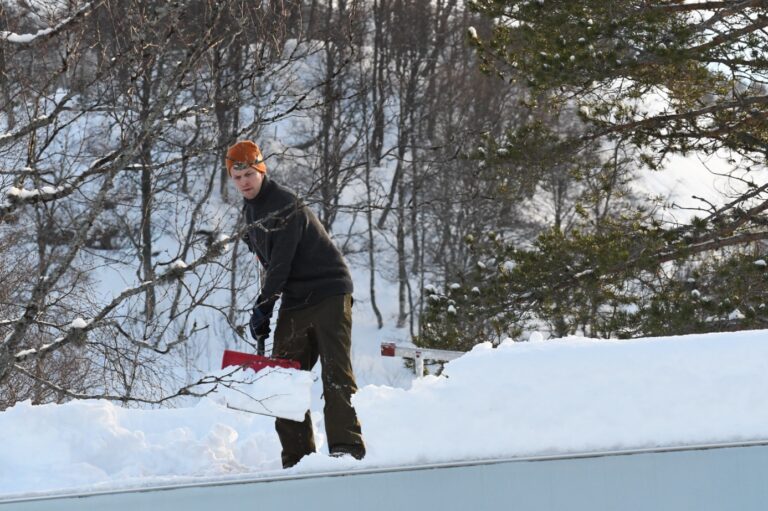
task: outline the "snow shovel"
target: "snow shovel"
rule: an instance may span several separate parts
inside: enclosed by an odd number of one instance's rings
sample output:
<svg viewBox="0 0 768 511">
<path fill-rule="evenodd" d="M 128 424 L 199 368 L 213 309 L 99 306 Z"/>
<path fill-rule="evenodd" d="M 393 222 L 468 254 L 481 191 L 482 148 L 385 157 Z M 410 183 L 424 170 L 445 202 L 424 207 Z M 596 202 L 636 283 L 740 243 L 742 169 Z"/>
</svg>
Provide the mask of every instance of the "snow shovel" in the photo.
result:
<svg viewBox="0 0 768 511">
<path fill-rule="evenodd" d="M 279 370 L 263 371 L 268 368 L 277 369 L 301 369 L 298 361 L 268 357 L 261 355 L 225 350 L 222 362 L 222 369 L 238 366 L 244 370 L 228 376 L 237 379 L 236 383 L 220 387 L 217 392 L 223 399 L 227 407 L 238 411 L 298 421 L 302 421 L 310 405 L 311 396 L 312 376 L 309 371 L 283 371 Z"/>
</svg>

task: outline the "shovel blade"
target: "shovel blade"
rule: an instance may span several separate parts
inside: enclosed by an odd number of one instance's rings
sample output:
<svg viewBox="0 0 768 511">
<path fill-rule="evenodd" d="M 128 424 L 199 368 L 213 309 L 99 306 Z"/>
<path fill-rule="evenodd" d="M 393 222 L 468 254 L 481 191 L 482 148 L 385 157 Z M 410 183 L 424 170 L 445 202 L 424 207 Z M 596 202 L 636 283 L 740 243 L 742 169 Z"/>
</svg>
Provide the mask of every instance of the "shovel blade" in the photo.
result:
<svg viewBox="0 0 768 511">
<path fill-rule="evenodd" d="M 284 359 L 267 357 L 262 355 L 252 354 L 229 350 L 225 350 L 223 355 L 222 364 L 222 369 L 231 366 L 240 366 L 252 369 L 256 372 L 268 367 L 277 368 L 301 369 L 299 361 Z"/>
<path fill-rule="evenodd" d="M 310 406 L 311 396 L 312 376 L 309 371 L 301 371 L 299 361 L 266 357 L 261 355 L 225 350 L 222 362 L 222 370 L 231 367 L 243 368 L 228 375 L 228 377 L 237 374 L 228 385 L 222 385 L 216 390 L 219 399 L 230 409 L 249 413 L 298 421 L 303 420 Z M 296 369 L 299 371 L 285 371 L 279 369 Z M 254 370 L 252 374 L 248 369 Z M 274 370 L 264 370 L 270 368 Z"/>
</svg>

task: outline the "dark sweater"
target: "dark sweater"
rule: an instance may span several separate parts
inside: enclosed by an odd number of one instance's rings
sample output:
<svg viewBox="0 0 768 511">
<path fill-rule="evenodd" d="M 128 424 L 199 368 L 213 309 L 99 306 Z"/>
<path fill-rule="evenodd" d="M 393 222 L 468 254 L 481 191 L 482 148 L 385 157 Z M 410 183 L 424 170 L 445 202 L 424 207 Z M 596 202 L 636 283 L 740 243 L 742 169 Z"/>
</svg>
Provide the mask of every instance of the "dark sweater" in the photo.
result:
<svg viewBox="0 0 768 511">
<path fill-rule="evenodd" d="M 281 309 L 298 309 L 317 303 L 326 297 L 353 293 L 353 286 L 349 271 L 341 253 L 311 210 L 292 192 L 265 176 L 260 192 L 254 199 L 244 199 L 244 216 L 248 227 L 245 238 L 250 251 L 255 253 L 266 272 L 258 302 L 259 307 L 267 315 L 271 312 L 277 297 L 282 296 Z"/>
</svg>

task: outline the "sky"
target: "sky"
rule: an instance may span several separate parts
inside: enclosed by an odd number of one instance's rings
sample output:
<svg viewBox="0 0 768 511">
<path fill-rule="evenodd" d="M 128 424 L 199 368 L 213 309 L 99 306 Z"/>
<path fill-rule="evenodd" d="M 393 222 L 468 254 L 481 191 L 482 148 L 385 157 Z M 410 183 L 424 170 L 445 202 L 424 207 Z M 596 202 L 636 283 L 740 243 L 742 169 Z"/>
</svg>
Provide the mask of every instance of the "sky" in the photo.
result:
<svg viewBox="0 0 768 511">
<path fill-rule="evenodd" d="M 406 385 L 364 384 L 353 398 L 369 453 L 363 461 L 328 458 L 320 399 L 307 394 L 318 390 L 317 374 L 283 369 L 274 382 L 265 377 L 248 387 L 253 396 L 273 394 L 275 384 L 293 391 L 283 409 L 310 404 L 319 451 L 285 472 L 280 465 L 280 448 L 271 418 L 227 409 L 220 394 L 170 409 L 129 409 L 104 401 L 74 401 L 67 404 L 32 406 L 26 401 L 0 414 L 0 437 L 8 440 L 0 452 L 0 498 L 68 492 L 86 492 L 216 480 L 485 459 L 757 440 L 768 438 L 768 409 L 764 389 L 768 387 L 768 350 L 764 330 L 629 340 L 598 340 L 574 337 L 526 342 L 505 341 L 495 349 L 487 342 L 446 365 L 442 375 L 409 380 Z M 375 378 L 358 365 L 362 380 L 379 379 L 387 369 L 379 366 Z"/>
</svg>

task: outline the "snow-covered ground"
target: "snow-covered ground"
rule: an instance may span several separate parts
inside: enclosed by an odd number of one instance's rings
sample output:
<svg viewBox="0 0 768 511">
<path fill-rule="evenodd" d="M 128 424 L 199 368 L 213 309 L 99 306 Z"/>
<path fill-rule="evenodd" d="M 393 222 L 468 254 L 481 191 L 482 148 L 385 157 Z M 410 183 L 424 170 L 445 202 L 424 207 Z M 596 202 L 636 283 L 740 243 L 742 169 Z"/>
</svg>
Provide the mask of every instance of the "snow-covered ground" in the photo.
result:
<svg viewBox="0 0 768 511">
<path fill-rule="evenodd" d="M 765 331 L 617 341 L 576 338 L 518 343 L 508 341 L 495 348 L 483 343 L 461 358 L 447 364 L 443 376 L 418 379 L 408 388 L 379 385 L 364 385 L 354 398 L 368 448 L 368 456 L 362 461 L 327 458 L 325 451 L 321 407 L 312 405 L 320 452 L 306 458 L 288 473 L 299 473 L 474 459 L 767 439 L 768 346 Z M 236 477 L 266 476 L 280 473 L 279 444 L 270 418 L 228 410 L 209 397 L 187 408 L 144 410 L 122 408 L 104 401 L 35 406 L 23 402 L 0 414 L 0 436 L 6 440 L 0 454 L 0 496 L 71 490 L 99 490 Z"/>
</svg>

